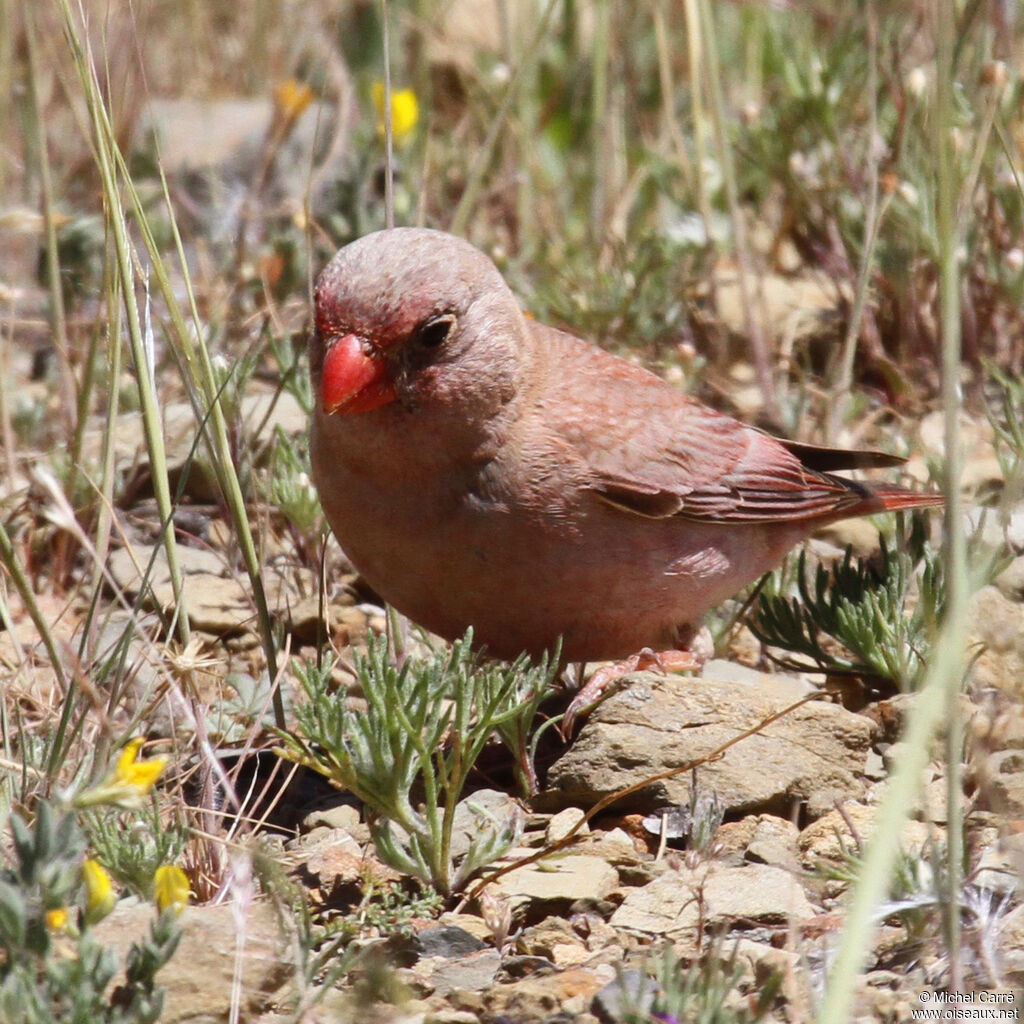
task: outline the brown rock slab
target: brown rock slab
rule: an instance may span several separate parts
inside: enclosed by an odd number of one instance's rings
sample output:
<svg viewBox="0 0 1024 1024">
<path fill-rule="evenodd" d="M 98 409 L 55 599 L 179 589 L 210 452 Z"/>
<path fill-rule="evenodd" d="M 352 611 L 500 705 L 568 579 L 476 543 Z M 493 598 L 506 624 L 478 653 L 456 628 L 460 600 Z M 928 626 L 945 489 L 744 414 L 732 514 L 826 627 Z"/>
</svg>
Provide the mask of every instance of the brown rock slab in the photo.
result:
<svg viewBox="0 0 1024 1024">
<path fill-rule="evenodd" d="M 535 976 L 512 983 L 495 985 L 486 995 L 486 1003 L 490 1017 L 519 1022 L 544 1021 L 555 1017 L 572 1020 L 580 1024 L 595 1020 L 586 1011 L 596 993 L 615 977 L 615 969 L 609 964 L 595 967 L 578 967 L 541 977 Z"/>
<path fill-rule="evenodd" d="M 411 979 L 416 987 L 435 995 L 446 996 L 457 990 L 472 992 L 484 991 L 491 987 L 501 965 L 501 955 L 496 949 L 485 949 L 455 958 L 437 956 L 421 958 L 410 971 Z"/>
<path fill-rule="evenodd" d="M 275 913 L 269 904 L 254 903 L 239 916 L 231 905 L 187 907 L 179 918 L 183 936 L 172 960 L 155 976 L 166 996 L 160 1024 L 219 1024 L 229 1018 L 236 966 L 241 971 L 239 988 L 244 1020 L 268 1006 L 293 975 L 287 943 L 281 934 Z M 132 943 L 148 933 L 156 910 L 150 905 L 119 906 L 93 929 L 98 940 L 116 951 L 123 969 L 115 978 L 114 985 L 122 983 L 124 959 Z"/>
<path fill-rule="evenodd" d="M 496 881 L 491 888 L 495 894 L 507 897 L 517 906 L 532 903 L 565 905 L 581 899 L 602 900 L 620 884 L 617 871 L 601 857 L 583 854 L 561 855 L 557 853 L 538 862 L 514 869 Z M 520 850 L 519 855 L 531 852 Z"/>
<path fill-rule="evenodd" d="M 1024 751 L 1017 749 L 996 751 L 985 758 L 985 787 L 987 802 L 997 813 L 1014 817 L 1024 817 Z"/>
<path fill-rule="evenodd" d="M 749 861 L 777 866 L 793 871 L 798 867 L 797 844 L 799 832 L 795 824 L 787 820 L 768 815 L 762 815 L 757 820 L 756 830 L 746 849 L 745 858 Z"/>
<path fill-rule="evenodd" d="M 800 884 L 790 872 L 770 865 L 748 864 L 738 867 L 712 864 L 699 865 L 693 869 L 668 870 L 643 888 L 631 891 L 610 920 L 611 926 L 630 931 L 672 937 L 690 932 L 702 923 L 706 927 L 729 926 L 736 922 L 781 925 L 790 921 L 801 922 L 809 920 L 816 914 Z"/>
<path fill-rule="evenodd" d="M 545 799 L 548 804 L 590 806 L 600 798 L 668 769 L 685 767 L 792 703 L 791 694 L 775 695 L 770 685 L 640 673 L 630 677 L 624 690 L 605 701 L 588 720 L 570 750 L 551 767 Z M 715 793 L 725 813 L 766 812 L 788 818 L 795 802 L 804 803 L 811 817 L 821 816 L 838 800 L 861 794 L 863 787 L 859 777 L 876 727 L 870 720 L 823 701 L 800 707 L 728 749 L 719 759 L 698 767 L 698 785 L 702 791 Z M 647 811 L 690 801 L 691 772 L 684 770 L 680 775 L 653 784 L 623 800 L 623 807 Z"/>
<path fill-rule="evenodd" d="M 255 624 L 255 613 L 250 596 L 240 577 L 229 577 L 222 575 L 226 570 L 225 560 L 213 551 L 181 545 L 177 549 L 189 619 L 194 628 L 218 635 L 242 631 Z M 108 567 L 118 586 L 131 598 L 136 597 L 149 581 L 152 602 L 164 609 L 174 606 L 174 594 L 165 550 L 147 545 L 135 545 L 131 548 L 120 548 L 111 553 Z"/>
<path fill-rule="evenodd" d="M 805 867 L 813 868 L 820 859 L 840 863 L 849 853 L 856 853 L 859 843 L 866 843 L 874 831 L 878 807 L 874 804 L 848 803 L 843 805 L 841 810 L 835 809 L 809 825 L 800 833 L 798 844 L 802 862 Z M 901 840 L 905 852 L 912 855 L 920 854 L 930 836 L 930 827 L 921 821 L 909 820 L 904 825 Z"/>
<path fill-rule="evenodd" d="M 983 649 L 973 666 L 973 675 L 976 686 L 991 686 L 1009 693 L 1019 694 L 1024 673 L 1024 604 L 1008 599 L 996 584 L 981 588 L 972 596 L 968 643 L 983 645 Z"/>
</svg>

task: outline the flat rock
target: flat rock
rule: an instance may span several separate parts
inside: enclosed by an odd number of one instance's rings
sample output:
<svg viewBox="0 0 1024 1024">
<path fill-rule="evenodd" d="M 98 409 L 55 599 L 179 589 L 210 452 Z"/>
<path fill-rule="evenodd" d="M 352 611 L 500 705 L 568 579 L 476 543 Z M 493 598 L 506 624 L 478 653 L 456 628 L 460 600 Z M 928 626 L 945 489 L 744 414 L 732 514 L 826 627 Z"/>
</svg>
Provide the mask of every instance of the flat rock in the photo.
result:
<svg viewBox="0 0 1024 1024">
<path fill-rule="evenodd" d="M 289 960 L 288 944 L 280 931 L 275 912 L 269 904 L 255 902 L 240 915 L 232 905 L 186 907 L 179 919 L 183 936 L 173 958 L 156 976 L 157 984 L 164 988 L 165 1002 L 160 1024 L 217 1024 L 228 1019 L 232 1003 L 236 968 L 242 1004 L 242 1019 L 249 1019 L 268 1006 L 293 976 L 294 969 Z M 133 942 L 148 934 L 156 910 L 150 905 L 119 906 L 93 929 L 98 940 L 116 951 L 122 967 L 113 984 L 121 984 L 126 953 Z"/>
<path fill-rule="evenodd" d="M 794 823 L 771 815 L 763 815 L 758 818 L 755 832 L 745 851 L 745 858 L 749 861 L 779 866 L 794 871 L 798 866 L 797 845 L 799 831 Z"/>
<path fill-rule="evenodd" d="M 874 831 L 878 808 L 877 804 L 845 803 L 841 809 L 835 809 L 809 825 L 800 833 L 798 844 L 802 865 L 813 870 L 823 860 L 841 864 L 850 854 L 856 854 L 859 843 L 866 843 Z M 909 819 L 904 825 L 901 840 L 904 852 L 913 856 L 920 854 L 931 836 L 931 828 L 923 822 Z"/>
<path fill-rule="evenodd" d="M 973 667 L 974 682 L 977 687 L 991 686 L 1012 693 L 1019 693 L 1020 682 L 1024 675 L 1024 604 L 1008 599 L 997 585 L 989 585 L 976 592 L 971 599 L 968 641 L 969 645 L 982 644 L 983 648 Z"/>
<path fill-rule="evenodd" d="M 243 570 L 234 568 L 225 555 L 210 549 L 177 544 L 177 554 L 183 582 L 183 592 L 190 623 L 194 629 L 218 636 L 228 636 L 256 630 L 256 613 L 248 577 Z M 128 598 L 134 599 L 149 585 L 149 595 L 144 603 L 170 610 L 175 602 L 166 552 L 162 545 L 135 544 L 113 550 L 107 563 L 112 579 Z M 296 580 L 287 581 L 272 573 L 265 575 L 266 595 L 271 612 L 284 618 L 295 590 L 303 586 L 311 589 L 315 586 L 312 575 L 303 569 Z"/>
<path fill-rule="evenodd" d="M 189 620 L 193 628 L 219 635 L 241 632 L 255 625 L 255 612 L 249 592 L 242 582 L 241 574 L 225 576 L 226 563 L 223 557 L 210 550 L 179 545 L 177 550 Z M 166 609 L 173 608 L 174 594 L 165 549 L 147 545 L 135 545 L 112 551 L 109 561 L 109 569 L 115 581 L 129 598 L 137 597 L 149 581 L 150 603 Z"/>
<path fill-rule="evenodd" d="M 605 701 L 589 718 L 570 750 L 551 767 L 544 799 L 549 805 L 589 806 L 603 797 L 665 770 L 686 766 L 793 702 L 790 693 L 775 695 L 770 685 L 639 673 L 631 677 L 624 690 Z M 721 758 L 697 768 L 700 791 L 715 793 L 724 812 L 766 812 L 788 817 L 795 802 L 804 803 L 811 817 L 821 816 L 840 799 L 862 793 L 859 777 L 876 727 L 872 721 L 830 703 L 815 702 L 802 706 L 727 750 Z M 622 801 L 622 808 L 646 811 L 689 802 L 691 773 L 684 770 L 679 776 L 654 783 Z"/>
<path fill-rule="evenodd" d="M 999 814 L 1017 818 L 1024 817 L 1024 751 L 1017 749 L 1008 749 L 989 754 L 985 759 L 985 792 L 988 805 Z"/>
<path fill-rule="evenodd" d="M 457 957 L 435 956 L 422 958 L 411 970 L 411 975 L 420 986 L 439 996 L 445 996 L 457 990 L 472 992 L 484 991 L 491 987 L 501 965 L 501 955 L 496 949 L 483 949 Z"/>
<path fill-rule="evenodd" d="M 814 917 L 815 912 L 798 881 L 790 872 L 770 865 L 748 864 L 739 867 L 712 864 L 699 865 L 694 869 L 669 870 L 642 888 L 631 891 L 610 920 L 611 925 L 624 930 L 671 937 L 688 933 L 703 923 L 704 927 L 728 927 L 738 921 L 768 925 L 781 925 L 789 921 L 804 922 Z"/>
<path fill-rule="evenodd" d="M 507 897 L 517 906 L 529 903 L 541 903 L 570 904 L 579 899 L 602 900 L 620 884 L 617 870 L 601 857 L 583 854 L 554 855 L 539 862 L 515 869 L 497 880 L 491 888 L 495 894 Z M 519 854 L 531 852 L 519 850 Z"/>
<path fill-rule="evenodd" d="M 600 964 L 594 967 L 575 967 L 540 977 L 535 976 L 507 984 L 496 985 L 486 993 L 485 1000 L 488 1014 L 484 1019 L 520 1022 L 571 1021 L 577 1024 L 595 1020 L 587 1011 L 595 994 L 616 977 L 615 966 Z"/>
</svg>

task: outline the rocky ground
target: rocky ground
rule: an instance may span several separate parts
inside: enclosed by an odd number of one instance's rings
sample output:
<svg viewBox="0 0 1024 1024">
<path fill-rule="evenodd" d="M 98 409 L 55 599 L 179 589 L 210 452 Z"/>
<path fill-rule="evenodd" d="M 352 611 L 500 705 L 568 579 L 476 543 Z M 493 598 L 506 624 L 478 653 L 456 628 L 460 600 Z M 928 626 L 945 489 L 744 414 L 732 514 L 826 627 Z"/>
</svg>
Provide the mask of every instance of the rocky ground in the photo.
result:
<svg viewBox="0 0 1024 1024">
<path fill-rule="evenodd" d="M 577 829 L 574 841 L 538 861 L 507 871 L 478 900 L 429 912 L 408 894 L 409 913 L 375 922 L 367 911 L 369 891 L 403 882 L 376 858 L 362 808 L 311 779 L 293 780 L 272 824 L 246 838 L 274 856 L 325 916 L 352 920 L 363 957 L 338 985 L 321 991 L 322 976 L 303 976 L 294 929 L 235 864 L 228 903 L 202 902 L 184 911 L 182 946 L 159 978 L 166 989 L 165 1024 L 223 1021 L 238 1006 L 243 1020 L 268 1024 L 294 1019 L 295 1000 L 310 1005 L 305 1021 L 396 1020 L 460 1024 L 479 1022 L 616 1021 L 650 989 L 641 974 L 667 943 L 683 963 L 721 961 L 728 1007 L 738 1020 L 768 985 L 778 986 L 767 1020 L 810 1020 L 843 925 L 843 909 L 857 853 L 869 835 L 913 696 L 865 697 L 839 689 L 828 699 L 810 700 L 758 730 L 758 724 L 827 686 L 824 677 L 774 673 L 754 637 L 742 630 L 699 677 L 638 674 L 588 718 L 572 741 L 542 747 L 540 794 L 529 807 L 516 804 L 506 786 L 480 778 L 471 799 L 498 814 L 521 814 L 523 833 L 503 864 L 531 856 Z M 191 408 L 176 396 L 162 408 L 173 482 L 187 476 L 177 514 L 194 650 L 181 652 L 162 635 L 154 610 L 171 602 L 169 576 L 156 540 L 158 522 L 149 491 L 138 413 L 119 416 L 115 460 L 125 482 L 115 547 L 105 565 L 103 629 L 113 645 L 134 622 L 127 658 L 130 686 L 110 719 L 117 729 L 141 706 L 158 709 L 145 724 L 152 741 L 168 740 L 184 774 L 201 739 L 231 753 L 265 710 L 258 681 L 264 669 L 252 597 L 213 485 L 194 458 L 195 424 Z M 1019 700 L 1024 668 L 1024 504 L 1001 523 L 976 511 L 1003 476 L 983 417 L 964 422 L 970 447 L 965 484 L 973 507 L 969 521 L 1006 550 L 1005 568 L 973 597 L 971 642 L 978 655 L 963 706 L 968 739 L 963 795 L 969 870 L 964 888 L 965 963 L 972 986 L 989 990 L 1024 987 L 1024 907 L 1018 903 L 1018 880 L 1024 867 L 1024 715 Z M 859 1020 L 906 1021 L 921 992 L 946 977 L 930 857 L 944 843 L 946 795 L 943 749 L 938 744 L 901 843 L 910 874 L 877 935 L 859 997 Z M 265 507 L 261 557 L 282 649 L 312 657 L 318 635 L 343 652 L 383 627 L 384 614 L 335 552 L 327 605 L 322 609 L 311 559 Z M 256 473 L 263 474 L 276 431 L 302 442 L 308 426 L 298 402 L 269 382 L 253 379 L 239 406 Z M 53 679 L 41 657 L 26 676 L 22 651 L 37 643 L 32 625 L 14 601 L 15 629 L 0 635 L 0 659 L 19 668 L 17 699 L 27 722 L 53 703 Z M 26 518 L 60 524 L 64 511 L 47 486 L 43 456 L 8 467 L 0 496 Z M 835 302 L 809 275 L 764 282 L 771 323 L 781 326 Z M 53 396 L 27 348 L 9 354 L 7 393 L 53 411 Z M 125 899 L 97 928 L 111 945 L 124 950 L 152 917 L 152 908 Z M 82 596 L 39 596 L 59 640 L 75 642 L 90 607 Z M 811 542 L 814 555 L 828 561 L 850 543 L 860 555 L 877 548 L 877 529 L 855 521 Z M 738 365 L 730 401 L 751 415 L 758 411 L 747 365 Z M 923 422 L 909 446 L 930 456 L 940 451 L 941 423 L 934 415 Z M 600 799 L 675 768 L 679 773 L 636 791 L 580 825 Z M 718 301 L 728 322 L 729 294 L 723 285 Z M 909 468 L 922 481 L 927 476 L 920 456 Z M 275 741 L 257 729 L 266 759 Z M 749 729 L 753 732 L 716 756 L 715 751 Z M 150 596 L 139 596 L 147 573 L 154 579 Z M 286 675 L 285 696 L 297 699 Z"/>
<path fill-rule="evenodd" d="M 843 905 L 855 856 L 870 832 L 913 695 L 844 705 L 841 695 L 805 703 L 700 766 L 638 790 L 581 827 L 572 845 L 500 877 L 484 899 L 442 914 L 361 928 L 358 946 L 379 951 L 395 972 L 375 997 L 395 1001 L 393 1012 L 376 1005 L 375 1019 L 446 1021 L 614 1021 L 622 1011 L 622 985 L 637 984 L 645 962 L 667 942 L 684 962 L 713 955 L 736 970 L 729 999 L 740 1008 L 774 978 L 780 987 L 769 1020 L 806 1020 L 843 925 Z M 570 743 L 544 747 L 543 790 L 532 806 L 517 809 L 506 791 L 479 789 L 472 798 L 497 814 L 520 813 L 525 829 L 505 864 L 561 839 L 600 798 L 703 757 L 823 686 L 823 678 L 768 672 L 754 637 L 741 630 L 724 658 L 708 663 L 700 677 L 639 673 L 589 717 Z M 1019 512 L 1001 534 L 1013 556 L 997 578 L 974 596 L 974 640 L 982 645 L 963 707 L 970 742 L 964 795 L 970 870 L 964 898 L 970 909 L 965 952 L 973 984 L 992 989 L 1024 985 L 1024 909 L 1015 903 L 1024 850 L 1016 823 L 1024 814 L 1024 714 L 1017 699 L 1024 656 L 1024 543 Z M 236 995 L 232 985 L 241 955 L 243 1020 L 288 1021 L 296 992 L 295 948 L 270 905 L 256 897 L 249 905 L 196 905 L 183 914 L 183 947 L 163 973 L 166 1023 L 223 1020 Z M 205 658 L 191 697 L 224 748 L 231 748 L 227 698 L 260 663 L 251 596 L 231 557 L 231 543 L 213 509 L 194 499 L 179 510 L 198 540 L 182 549 L 191 621 Z M 260 838 L 326 912 L 358 915 L 369 878 L 397 883 L 398 875 L 377 861 L 360 807 L 309 779 L 289 790 L 286 820 Z M 927 878 L 916 893 L 918 914 L 895 912 L 882 923 L 860 995 L 861 1020 L 903 1021 L 920 992 L 943 978 L 938 910 Z M 272 606 L 296 655 L 311 654 L 318 627 L 342 650 L 383 625 L 383 609 L 364 601 L 354 577 L 338 579 L 321 623 L 315 584 L 282 549 L 265 552 Z M 944 838 L 945 786 L 942 749 L 938 745 L 901 843 L 909 862 L 924 867 Z M 156 557 L 155 601 L 170 597 L 141 499 L 127 520 L 125 542 L 109 557 L 110 587 L 132 602 L 138 594 L 141 567 Z M 368 985 L 362 967 L 309 1012 L 308 1020 L 365 1019 Z M 284 397 L 266 418 L 269 399 L 257 389 L 243 407 L 267 431 L 305 432 L 305 417 Z M 148 924 L 152 909 L 126 901 L 99 926 L 119 948 Z M 134 691 L 141 694 L 161 678 L 143 616 L 132 651 Z M 876 536 L 868 523 L 811 542 L 822 558 L 848 542 L 870 548 Z M 192 439 L 172 406 L 166 410 L 172 464 L 187 457 Z M 150 737 L 184 735 L 168 701 L 165 720 L 153 720 Z M 120 456 L 127 467 L 140 457 L 129 415 Z M 80 610 L 71 604 L 60 626 L 72 636 Z M 122 613 L 113 609 L 106 628 L 117 634 Z"/>
</svg>

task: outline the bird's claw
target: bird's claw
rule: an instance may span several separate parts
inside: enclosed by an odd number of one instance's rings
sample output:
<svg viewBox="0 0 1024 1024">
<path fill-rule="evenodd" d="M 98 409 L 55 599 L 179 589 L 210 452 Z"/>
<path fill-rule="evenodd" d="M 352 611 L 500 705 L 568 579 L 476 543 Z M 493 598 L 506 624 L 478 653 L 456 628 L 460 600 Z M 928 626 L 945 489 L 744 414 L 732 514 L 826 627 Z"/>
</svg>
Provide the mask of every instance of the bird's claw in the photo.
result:
<svg viewBox="0 0 1024 1024">
<path fill-rule="evenodd" d="M 700 669 L 705 659 L 691 650 L 674 649 L 657 652 L 649 648 L 643 648 L 640 652 L 614 664 L 597 669 L 575 695 L 564 713 L 559 729 L 563 739 L 568 740 L 572 735 L 577 719 L 583 714 L 589 713 L 597 704 L 610 695 L 612 688 L 630 674 L 640 671 L 657 671 L 662 674 L 669 672 L 694 671 Z"/>
</svg>

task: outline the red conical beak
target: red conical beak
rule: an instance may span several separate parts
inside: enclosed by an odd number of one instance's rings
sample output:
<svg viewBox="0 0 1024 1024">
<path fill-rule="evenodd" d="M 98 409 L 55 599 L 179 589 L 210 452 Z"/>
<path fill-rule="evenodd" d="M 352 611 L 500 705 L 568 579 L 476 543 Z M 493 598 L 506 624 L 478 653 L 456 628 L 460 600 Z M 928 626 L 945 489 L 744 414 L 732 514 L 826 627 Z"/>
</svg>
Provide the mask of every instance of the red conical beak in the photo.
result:
<svg viewBox="0 0 1024 1024">
<path fill-rule="evenodd" d="M 378 349 L 354 334 L 347 334 L 330 341 L 324 355 L 321 377 L 321 405 L 325 414 L 364 412 L 383 405 L 397 398 L 397 393 L 388 375 L 387 364 Z"/>
</svg>

